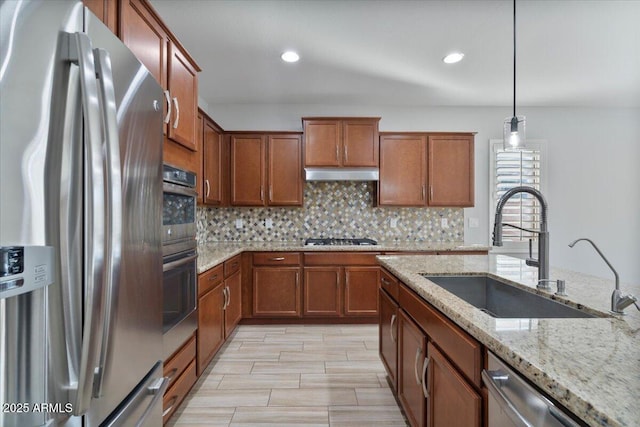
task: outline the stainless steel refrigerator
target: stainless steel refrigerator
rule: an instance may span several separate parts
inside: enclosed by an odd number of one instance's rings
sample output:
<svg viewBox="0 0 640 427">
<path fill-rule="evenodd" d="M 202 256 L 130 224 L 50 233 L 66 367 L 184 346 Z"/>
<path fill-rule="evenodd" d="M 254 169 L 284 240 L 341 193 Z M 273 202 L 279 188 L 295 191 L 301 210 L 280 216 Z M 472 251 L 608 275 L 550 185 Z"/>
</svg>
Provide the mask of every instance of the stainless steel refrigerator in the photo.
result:
<svg viewBox="0 0 640 427">
<path fill-rule="evenodd" d="M 5 0 L 0 2 L 0 405 L 1 427 L 52 425 L 76 426 L 121 425 L 161 426 L 162 422 L 162 395 L 167 382 L 162 373 L 162 137 L 161 87 L 128 49 L 77 0 Z"/>
</svg>

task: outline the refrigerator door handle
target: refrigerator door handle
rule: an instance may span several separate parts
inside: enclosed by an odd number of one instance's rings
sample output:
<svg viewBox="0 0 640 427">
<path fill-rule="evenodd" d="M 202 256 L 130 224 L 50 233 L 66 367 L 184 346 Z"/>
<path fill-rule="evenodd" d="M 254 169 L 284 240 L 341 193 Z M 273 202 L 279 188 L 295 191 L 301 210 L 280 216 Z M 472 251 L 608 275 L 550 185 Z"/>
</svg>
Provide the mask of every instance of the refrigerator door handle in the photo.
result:
<svg viewBox="0 0 640 427">
<path fill-rule="evenodd" d="M 136 424 L 136 427 L 143 426 L 157 404 L 162 401 L 163 396 L 169 384 L 170 380 L 168 377 L 162 377 L 157 380 L 152 385 L 147 388 L 147 393 L 154 396 L 152 400 Z"/>
<path fill-rule="evenodd" d="M 79 71 L 85 134 L 85 207 L 85 247 L 84 263 L 85 303 L 83 319 L 73 319 L 83 323 L 82 342 L 78 380 L 73 415 L 82 415 L 88 410 L 91 399 L 95 370 L 100 352 L 101 338 L 98 328 L 102 320 L 101 303 L 104 274 L 104 238 L 105 228 L 104 209 L 103 168 L 104 160 L 102 152 L 101 122 L 99 101 L 93 52 L 90 39 L 85 33 L 77 32 L 69 36 L 69 60 L 79 66 Z"/>
<path fill-rule="evenodd" d="M 123 425 L 140 427 L 148 424 L 153 425 L 153 419 L 161 416 L 162 409 L 156 411 L 157 403 L 162 402 L 163 396 L 170 382 L 169 378 L 162 376 L 162 361 L 159 360 L 144 380 L 136 388 L 109 418 L 100 424 L 101 427 L 118 427 Z M 150 402 L 143 408 L 148 400 Z"/>
<path fill-rule="evenodd" d="M 111 331 L 113 321 L 112 314 L 115 300 L 119 294 L 120 272 L 122 253 L 122 179 L 116 103 L 112 69 L 109 53 L 103 49 L 93 49 L 98 80 L 98 87 L 102 104 L 103 128 L 105 140 L 105 169 L 106 207 L 105 284 L 103 291 L 104 313 L 102 321 L 102 339 L 99 362 L 94 380 L 93 391 L 93 397 L 98 397 L 102 395 L 102 386 L 108 354 Z"/>
</svg>

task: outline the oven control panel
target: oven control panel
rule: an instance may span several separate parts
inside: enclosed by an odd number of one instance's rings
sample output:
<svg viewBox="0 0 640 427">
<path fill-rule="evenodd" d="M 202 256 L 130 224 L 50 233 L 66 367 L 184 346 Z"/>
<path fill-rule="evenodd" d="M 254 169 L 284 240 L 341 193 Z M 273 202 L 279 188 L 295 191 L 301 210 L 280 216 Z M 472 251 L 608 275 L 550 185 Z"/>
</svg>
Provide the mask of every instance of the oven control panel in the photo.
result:
<svg viewBox="0 0 640 427">
<path fill-rule="evenodd" d="M 49 285 L 53 282 L 54 256 L 54 251 L 53 247 L 47 246 L 0 246 L 0 299 L 8 298 L 35 290 Z"/>
<path fill-rule="evenodd" d="M 194 188 L 196 187 L 196 174 L 190 171 L 182 170 L 166 164 L 163 164 L 163 181 L 187 187 Z"/>
</svg>

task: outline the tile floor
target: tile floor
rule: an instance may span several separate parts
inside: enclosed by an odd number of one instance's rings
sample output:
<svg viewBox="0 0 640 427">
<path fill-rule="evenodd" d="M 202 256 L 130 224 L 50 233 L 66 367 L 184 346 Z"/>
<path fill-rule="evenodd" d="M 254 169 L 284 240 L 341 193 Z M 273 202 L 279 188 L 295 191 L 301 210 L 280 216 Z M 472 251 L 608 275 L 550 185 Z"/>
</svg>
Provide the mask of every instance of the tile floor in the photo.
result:
<svg viewBox="0 0 640 427">
<path fill-rule="evenodd" d="M 378 325 L 287 325 L 251 326 L 245 325 L 238 327 L 196 384 L 168 425 L 172 427 L 203 426 L 332 426 L 407 426 L 406 422 L 387 384 L 384 368 L 378 357 Z"/>
</svg>

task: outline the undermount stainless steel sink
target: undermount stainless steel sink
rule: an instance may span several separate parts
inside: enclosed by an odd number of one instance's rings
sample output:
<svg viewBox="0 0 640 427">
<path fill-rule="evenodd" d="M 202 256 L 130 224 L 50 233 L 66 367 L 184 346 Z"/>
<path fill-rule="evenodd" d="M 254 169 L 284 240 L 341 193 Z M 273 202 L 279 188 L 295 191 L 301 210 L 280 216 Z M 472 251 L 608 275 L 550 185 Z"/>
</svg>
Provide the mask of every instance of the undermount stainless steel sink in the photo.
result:
<svg viewBox="0 0 640 427">
<path fill-rule="evenodd" d="M 437 276 L 426 274 L 420 274 L 424 277 L 484 312 L 496 318 L 596 318 L 597 316 L 502 282 L 484 275 L 466 276 Z"/>
</svg>

